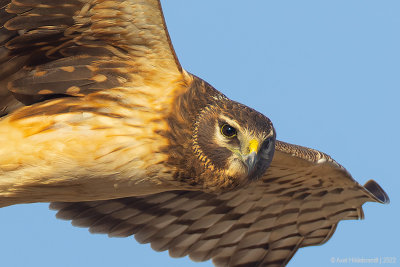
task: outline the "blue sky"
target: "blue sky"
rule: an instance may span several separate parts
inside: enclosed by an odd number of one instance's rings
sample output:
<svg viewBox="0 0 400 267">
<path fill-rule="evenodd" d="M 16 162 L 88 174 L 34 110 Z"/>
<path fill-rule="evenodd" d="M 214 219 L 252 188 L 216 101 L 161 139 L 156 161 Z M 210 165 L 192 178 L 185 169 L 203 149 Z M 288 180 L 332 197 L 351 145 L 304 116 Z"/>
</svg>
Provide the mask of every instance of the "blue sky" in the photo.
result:
<svg viewBox="0 0 400 267">
<path fill-rule="evenodd" d="M 354 263 L 331 263 L 331 259 L 393 257 L 397 262 L 385 266 L 400 266 L 399 237 L 399 167 L 400 135 L 399 117 L 400 113 L 400 2 L 392 0 L 381 1 L 357 0 L 313 1 L 309 0 L 273 1 L 222 1 L 208 0 L 194 1 L 162 1 L 167 22 L 175 49 L 184 68 L 209 82 L 229 97 L 252 107 L 266 115 L 273 121 L 280 140 L 315 148 L 327 153 L 347 168 L 356 180 L 363 184 L 370 179 L 375 179 L 386 191 L 392 200 L 390 205 L 370 203 L 364 204 L 365 220 L 341 222 L 331 240 L 323 246 L 300 249 L 288 266 L 338 266 L 361 265 Z M 119 239 L 89 234 L 87 230 L 73 227 L 68 222 L 55 219 L 55 212 L 48 210 L 47 204 L 30 204 L 0 209 L 0 248 L 1 266 L 14 267 L 37 266 L 45 267 L 94 266 L 212 266 L 210 262 L 196 264 L 186 258 L 180 259 L 169 258 L 168 253 L 153 252 L 148 245 L 140 245 L 132 238 Z"/>
</svg>

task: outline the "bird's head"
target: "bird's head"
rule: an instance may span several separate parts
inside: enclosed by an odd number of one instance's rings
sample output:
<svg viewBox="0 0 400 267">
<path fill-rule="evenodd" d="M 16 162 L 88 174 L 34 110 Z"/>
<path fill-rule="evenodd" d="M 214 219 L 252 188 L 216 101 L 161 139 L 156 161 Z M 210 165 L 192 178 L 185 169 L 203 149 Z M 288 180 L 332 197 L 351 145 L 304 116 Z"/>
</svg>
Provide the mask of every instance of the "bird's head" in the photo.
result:
<svg viewBox="0 0 400 267">
<path fill-rule="evenodd" d="M 195 123 L 193 134 L 193 146 L 194 152 L 201 164 L 208 173 L 209 180 L 204 179 L 205 187 L 210 188 L 214 186 L 218 188 L 231 188 L 237 185 L 246 183 L 258 178 L 265 173 L 271 162 L 273 157 L 275 145 L 275 131 L 271 122 L 268 118 L 256 111 L 239 103 L 221 97 L 218 102 L 207 106 L 200 111 Z"/>
</svg>

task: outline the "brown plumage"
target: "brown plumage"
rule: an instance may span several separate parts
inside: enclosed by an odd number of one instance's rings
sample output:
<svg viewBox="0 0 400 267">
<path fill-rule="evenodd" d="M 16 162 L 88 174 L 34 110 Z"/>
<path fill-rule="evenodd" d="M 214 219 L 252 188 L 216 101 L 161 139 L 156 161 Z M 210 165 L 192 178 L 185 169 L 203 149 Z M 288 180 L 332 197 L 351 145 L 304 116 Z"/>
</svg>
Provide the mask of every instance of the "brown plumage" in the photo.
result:
<svg viewBox="0 0 400 267">
<path fill-rule="evenodd" d="M 231 188 L 258 177 L 264 172 L 272 158 L 275 133 L 270 120 L 252 109 L 230 100 L 206 83 L 182 70 L 171 47 L 158 1 L 121 1 L 117 3 L 106 1 L 51 1 L 47 2 L 11 1 L 1 9 L 5 32 L 2 43 L 5 53 L 1 55 L 0 90 L 8 99 L 1 108 L 5 116 L 0 122 L 0 141 L 6 145 L 0 150 L 3 180 L 0 186 L 1 205 L 32 202 L 95 200 L 141 195 L 175 189 L 215 191 Z M 245 138 L 238 162 L 230 163 L 232 151 L 221 151 L 220 143 L 208 148 L 202 140 L 202 134 L 212 137 L 216 124 L 224 119 L 218 117 L 211 119 L 212 114 L 229 114 Z M 250 166 L 246 163 L 248 142 L 253 139 L 260 143 L 258 160 Z M 200 118 L 207 122 L 200 127 L 198 141 L 195 132 L 196 124 Z M 267 160 L 262 160 L 263 150 L 268 150 Z M 270 144 L 265 149 L 262 145 L 264 141 Z M 213 161 L 213 154 L 219 154 Z M 126 20 L 132 16 L 134 21 Z"/>
<path fill-rule="evenodd" d="M 213 259 L 217 266 L 285 265 L 300 247 L 322 243 L 331 237 L 339 220 L 362 218 L 362 204 L 367 201 L 387 202 L 388 198 L 382 189 L 372 180 L 363 187 L 355 182 L 347 171 L 328 156 L 320 152 L 275 140 L 275 131 L 270 120 L 253 109 L 232 101 L 205 82 L 182 69 L 173 50 L 166 28 L 159 1 L 56 0 L 2 0 L 0 8 L 0 144 L 0 206 L 34 202 L 53 202 L 52 207 L 60 210 L 59 217 L 73 220 L 74 224 L 90 227 L 91 231 L 120 236 L 135 235 L 140 242 L 150 242 L 156 250 L 169 250 L 173 256 L 189 255 L 196 260 Z"/>
<path fill-rule="evenodd" d="M 73 203 L 52 203 L 50 207 L 59 211 L 56 217 L 72 221 L 73 226 L 89 227 L 91 233 L 103 233 L 111 236 L 124 237 L 132 235 L 141 243 L 151 243 L 152 248 L 158 251 L 169 250 L 171 256 L 178 257 L 188 256 L 197 262 L 212 259 L 216 266 L 285 266 L 299 248 L 324 243 L 332 236 L 340 220 L 363 219 L 362 204 L 368 201 L 384 203 L 388 201 L 386 194 L 374 181 L 368 181 L 364 187 L 355 182 L 347 171 L 325 154 L 314 150 L 277 141 L 276 153 L 269 169 L 261 179 L 239 189 L 222 193 L 210 193 L 187 191 L 172 191 L 144 197 L 134 197 L 101 201 Z"/>
</svg>

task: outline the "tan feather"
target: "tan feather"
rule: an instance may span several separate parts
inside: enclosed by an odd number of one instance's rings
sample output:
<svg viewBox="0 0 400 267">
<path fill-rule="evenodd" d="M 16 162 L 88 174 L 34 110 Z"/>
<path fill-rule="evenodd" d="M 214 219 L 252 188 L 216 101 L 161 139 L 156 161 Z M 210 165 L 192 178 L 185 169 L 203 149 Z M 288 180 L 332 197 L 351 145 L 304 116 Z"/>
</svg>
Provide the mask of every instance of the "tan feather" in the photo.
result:
<svg viewBox="0 0 400 267">
<path fill-rule="evenodd" d="M 169 127 L 163 117 L 171 111 L 173 100 L 190 85 L 192 78 L 182 70 L 171 45 L 159 1 L 155 0 L 141 1 L 77 1 L 9 0 L 0 6 L 1 27 L 0 36 L 0 116 L 9 115 L 0 119 L 0 206 L 24 202 L 49 201 L 54 197 L 65 200 L 76 200 L 84 195 L 89 200 L 129 196 L 129 187 L 137 187 L 137 195 L 177 187 L 168 183 L 171 178 L 170 171 L 160 164 L 168 159 L 159 152 L 167 145 L 167 139 L 159 135 Z M 117 181 L 107 178 L 118 173 L 122 178 Z M 95 190 L 84 194 L 85 188 Z M 154 177 L 149 184 L 148 176 Z M 110 166 L 103 169 L 102 164 Z M 98 185 L 87 186 L 93 182 Z"/>
</svg>

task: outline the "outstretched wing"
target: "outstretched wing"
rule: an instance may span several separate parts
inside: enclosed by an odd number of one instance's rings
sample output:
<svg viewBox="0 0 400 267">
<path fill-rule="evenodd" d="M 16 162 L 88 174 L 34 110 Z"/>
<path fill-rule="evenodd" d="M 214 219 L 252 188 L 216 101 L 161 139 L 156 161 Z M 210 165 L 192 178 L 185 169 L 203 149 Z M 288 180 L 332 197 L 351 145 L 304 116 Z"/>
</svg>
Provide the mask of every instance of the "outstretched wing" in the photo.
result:
<svg viewBox="0 0 400 267">
<path fill-rule="evenodd" d="M 340 220 L 363 218 L 362 205 L 368 201 L 387 203 L 389 199 L 383 190 L 373 181 L 369 181 L 364 187 L 355 182 L 347 171 L 328 156 L 318 151 L 285 143 L 278 141 L 273 162 L 265 175 L 258 181 L 238 190 L 217 194 L 183 191 L 166 192 L 145 197 L 133 197 L 113 200 L 73 203 L 52 203 L 50 208 L 59 210 L 56 217 L 69 220 L 76 226 L 89 227 L 91 233 L 104 233 L 110 236 L 126 237 L 132 235 L 141 243 L 151 243 L 152 248 L 158 251 L 169 250 L 171 256 L 180 257 L 188 255 L 195 261 L 204 261 L 210 259 L 218 266 L 284 266 L 299 248 L 324 243 L 332 236 Z"/>
<path fill-rule="evenodd" d="M 30 104 L 62 95 L 71 96 L 83 96 L 101 90 L 123 87 L 136 87 L 147 84 L 172 90 L 168 84 L 176 81 L 181 76 L 181 68 L 171 44 L 159 1 L 154 0 L 0 0 L 0 97 L 0 116 L 12 111 L 24 104 Z"/>
</svg>

